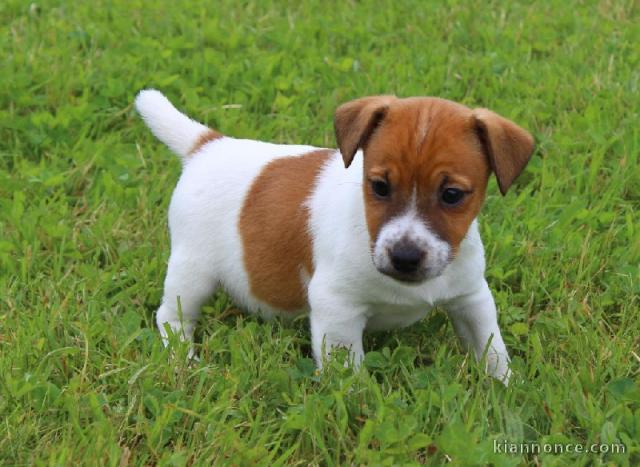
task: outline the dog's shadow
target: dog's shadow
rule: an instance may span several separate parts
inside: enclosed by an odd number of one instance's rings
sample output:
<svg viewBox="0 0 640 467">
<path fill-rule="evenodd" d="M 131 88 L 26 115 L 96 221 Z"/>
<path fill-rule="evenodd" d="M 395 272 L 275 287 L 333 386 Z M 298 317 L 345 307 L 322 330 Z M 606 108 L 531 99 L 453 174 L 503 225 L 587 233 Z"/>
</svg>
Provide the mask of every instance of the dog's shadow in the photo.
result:
<svg viewBox="0 0 640 467">
<path fill-rule="evenodd" d="M 232 330 L 242 328 L 248 323 L 255 323 L 259 326 L 270 328 L 265 338 L 279 339 L 283 334 L 295 336 L 295 349 L 300 358 L 313 359 L 308 313 L 290 318 L 281 317 L 265 318 L 257 314 L 249 313 L 238 307 L 224 291 L 219 291 L 204 305 L 195 334 L 195 342 L 197 346 L 206 346 L 209 338 L 221 325 Z M 449 336 L 452 330 L 446 315 L 435 308 L 426 318 L 406 328 L 389 331 L 364 332 L 363 341 L 365 352 L 379 352 L 387 348 L 392 354 L 398 347 L 409 347 L 415 350 L 415 359 L 412 363 L 420 368 L 434 364 L 433 356 L 437 350 Z"/>
</svg>

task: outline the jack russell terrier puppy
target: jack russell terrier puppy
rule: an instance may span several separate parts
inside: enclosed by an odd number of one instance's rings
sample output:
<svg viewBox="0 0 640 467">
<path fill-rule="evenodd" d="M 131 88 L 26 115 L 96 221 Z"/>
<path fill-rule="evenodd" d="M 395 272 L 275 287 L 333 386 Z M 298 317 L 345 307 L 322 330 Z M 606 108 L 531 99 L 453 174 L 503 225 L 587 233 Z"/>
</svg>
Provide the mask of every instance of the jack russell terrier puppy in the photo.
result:
<svg viewBox="0 0 640 467">
<path fill-rule="evenodd" d="M 434 305 L 444 306 L 462 343 L 480 359 L 486 356 L 486 371 L 506 384 L 510 378 L 509 357 L 498 326 L 495 303 L 485 277 L 484 251 L 476 218 L 483 203 L 490 172 L 494 173 L 503 196 L 529 161 L 535 144 L 531 135 L 514 123 L 486 109 L 472 109 L 444 99 L 425 97 L 400 99 L 393 96 L 374 96 L 353 100 L 338 107 L 334 120 L 338 150 L 301 145 L 283 145 L 229 137 L 194 121 L 178 111 L 159 91 L 144 90 L 136 97 L 136 108 L 155 136 L 180 157 L 184 167 L 169 207 L 171 250 L 162 303 L 157 312 L 157 324 L 166 344 L 170 331 L 191 341 L 202 304 L 220 287 L 224 288 L 238 305 L 264 316 L 285 315 L 309 312 L 313 353 L 318 366 L 334 346 L 347 347 L 356 367 L 364 357 L 362 338 L 364 330 L 383 330 L 407 326 L 423 318 Z"/>
</svg>

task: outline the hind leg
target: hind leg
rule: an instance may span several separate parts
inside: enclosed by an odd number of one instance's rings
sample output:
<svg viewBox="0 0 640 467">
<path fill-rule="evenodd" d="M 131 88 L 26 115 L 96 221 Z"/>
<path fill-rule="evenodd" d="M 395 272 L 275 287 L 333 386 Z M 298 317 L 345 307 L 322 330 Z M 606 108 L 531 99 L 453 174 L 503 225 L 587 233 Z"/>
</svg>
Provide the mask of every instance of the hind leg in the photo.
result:
<svg viewBox="0 0 640 467">
<path fill-rule="evenodd" d="M 217 283 L 211 262 L 205 255 L 200 255 L 194 251 L 185 251 L 179 250 L 172 251 L 165 280 L 162 303 L 157 311 L 156 318 L 157 325 L 162 336 L 164 344 L 168 344 L 168 328 L 183 340 L 192 341 L 194 332 L 200 313 L 200 308 L 215 291 Z"/>
</svg>

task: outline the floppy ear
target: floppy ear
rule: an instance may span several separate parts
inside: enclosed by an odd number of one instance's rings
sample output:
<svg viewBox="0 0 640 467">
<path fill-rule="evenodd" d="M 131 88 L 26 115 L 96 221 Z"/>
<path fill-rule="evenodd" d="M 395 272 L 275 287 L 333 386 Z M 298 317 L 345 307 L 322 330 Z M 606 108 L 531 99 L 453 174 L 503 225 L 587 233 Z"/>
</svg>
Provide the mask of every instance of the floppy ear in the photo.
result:
<svg viewBox="0 0 640 467">
<path fill-rule="evenodd" d="M 395 99 L 395 96 L 374 96 L 357 99 L 343 104 L 337 108 L 334 119 L 334 124 L 337 142 L 339 148 L 342 155 L 345 167 L 349 167 L 358 149 L 362 148 L 366 145 L 367 141 L 373 133 L 384 117 L 388 109 L 388 105 Z"/>
<path fill-rule="evenodd" d="M 532 155 L 534 148 L 534 139 L 529 133 L 512 122 L 486 109 L 475 109 L 473 113 L 476 131 L 489 160 L 492 169 L 496 176 L 501 193 L 505 195 L 511 185 L 524 169 Z"/>
</svg>

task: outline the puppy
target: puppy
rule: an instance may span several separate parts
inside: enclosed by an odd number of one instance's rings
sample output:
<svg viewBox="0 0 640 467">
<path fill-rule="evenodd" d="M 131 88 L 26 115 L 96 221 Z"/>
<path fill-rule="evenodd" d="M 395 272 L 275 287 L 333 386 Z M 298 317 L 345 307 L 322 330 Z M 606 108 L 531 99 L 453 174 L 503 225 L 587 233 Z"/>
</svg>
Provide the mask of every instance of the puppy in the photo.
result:
<svg viewBox="0 0 640 467">
<path fill-rule="evenodd" d="M 202 304 L 221 286 L 240 307 L 267 316 L 309 312 L 313 352 L 318 368 L 334 346 L 347 347 L 356 367 L 363 359 L 362 331 L 405 327 L 423 318 L 435 304 L 444 306 L 462 343 L 480 359 L 486 354 L 487 371 L 506 384 L 510 375 L 509 357 L 498 326 L 494 299 L 484 276 L 484 251 L 476 218 L 484 201 L 489 175 L 494 173 L 503 196 L 529 161 L 535 144 L 531 135 L 514 123 L 486 109 L 472 109 L 444 99 L 425 97 L 400 99 L 393 96 L 374 96 L 353 100 L 338 107 L 334 121 L 338 150 L 301 145 L 283 145 L 228 137 L 183 115 L 157 90 L 142 90 L 136 98 L 136 108 L 155 136 L 180 157 L 184 167 L 169 207 L 171 250 L 162 303 L 157 312 L 157 324 L 165 342 L 170 331 L 191 341 Z"/>
</svg>

